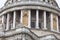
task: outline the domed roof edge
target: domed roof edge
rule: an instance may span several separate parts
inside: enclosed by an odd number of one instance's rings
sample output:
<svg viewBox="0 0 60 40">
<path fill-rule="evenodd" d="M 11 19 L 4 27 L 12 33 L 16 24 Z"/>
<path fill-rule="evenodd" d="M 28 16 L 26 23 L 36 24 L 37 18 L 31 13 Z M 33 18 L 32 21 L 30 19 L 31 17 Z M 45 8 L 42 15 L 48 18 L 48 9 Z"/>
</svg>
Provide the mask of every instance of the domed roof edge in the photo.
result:
<svg viewBox="0 0 60 40">
<path fill-rule="evenodd" d="M 58 8 L 59 8 L 58 3 L 55 1 L 57 0 L 53 1 L 55 2 Z"/>
</svg>

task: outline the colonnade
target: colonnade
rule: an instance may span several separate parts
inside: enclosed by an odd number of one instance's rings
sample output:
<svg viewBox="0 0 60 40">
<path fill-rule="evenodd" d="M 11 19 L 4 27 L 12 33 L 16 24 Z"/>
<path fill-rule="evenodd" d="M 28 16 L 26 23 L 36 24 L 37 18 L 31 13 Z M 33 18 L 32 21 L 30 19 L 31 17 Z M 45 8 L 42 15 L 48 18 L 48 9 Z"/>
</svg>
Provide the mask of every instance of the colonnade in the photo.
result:
<svg viewBox="0 0 60 40">
<path fill-rule="evenodd" d="M 39 10 L 36 10 L 36 24 L 35 28 L 38 29 L 39 29 Z M 48 11 L 43 11 L 43 16 L 44 14 L 43 19 L 44 21 L 43 22 L 44 28 L 42 28 L 47 30 L 47 29 L 46 25 L 47 27 L 46 21 L 46 16 L 47 18 L 46 13 Z M 17 15 L 16 11 L 13 11 L 13 27 L 12 25 L 13 28 L 11 29 L 15 29 L 16 27 L 16 13 Z M 27 27 L 30 28 L 31 28 L 31 10 L 28 10 L 29 14 L 28 12 L 28 23 Z M 7 20 L 6 24 L 6 30 L 9 30 L 9 24 L 10 26 L 9 21 L 10 17 L 10 13 L 6 13 L 7 15 Z M 50 23 L 51 27 L 50 25 L 52 31 L 53 29 L 53 13 L 50 13 Z M 23 10 L 21 10 L 21 12 L 20 19 L 19 19 L 22 24 L 23 24 Z M 4 23 L 5 19 L 5 15 L 4 17 L 5 14 L 3 14 L 2 17 L 2 24 L 4 28 L 5 26 L 4 24 L 6 23 Z M 57 21 L 57 31 L 59 31 L 58 22 L 58 16 L 56 17 Z M 32 25 L 33 25 L 33 24 L 32 23 Z"/>
</svg>

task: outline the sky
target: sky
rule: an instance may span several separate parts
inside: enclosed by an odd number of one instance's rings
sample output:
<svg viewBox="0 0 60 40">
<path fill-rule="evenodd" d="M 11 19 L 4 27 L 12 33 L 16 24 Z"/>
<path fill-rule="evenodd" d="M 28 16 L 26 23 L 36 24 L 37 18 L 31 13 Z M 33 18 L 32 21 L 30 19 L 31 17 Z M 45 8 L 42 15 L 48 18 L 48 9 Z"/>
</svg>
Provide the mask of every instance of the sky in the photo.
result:
<svg viewBox="0 0 60 40">
<path fill-rule="evenodd" d="M 0 0 L 0 8 L 5 5 L 3 4 L 7 1 L 5 0 Z M 59 8 L 60 6 L 60 0 L 56 0 L 56 3 L 57 1 Z"/>
</svg>

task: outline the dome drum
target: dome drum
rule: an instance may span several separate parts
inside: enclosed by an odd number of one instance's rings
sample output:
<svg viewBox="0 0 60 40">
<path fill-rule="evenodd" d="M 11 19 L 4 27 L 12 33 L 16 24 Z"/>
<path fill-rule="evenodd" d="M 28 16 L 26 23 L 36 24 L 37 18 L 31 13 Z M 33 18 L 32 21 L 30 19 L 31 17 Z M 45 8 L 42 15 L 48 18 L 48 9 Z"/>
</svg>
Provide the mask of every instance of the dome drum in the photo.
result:
<svg viewBox="0 0 60 40">
<path fill-rule="evenodd" d="M 27 40 L 32 40 L 31 38 L 34 38 L 32 39 L 34 40 L 34 39 L 37 40 L 46 40 L 44 39 L 49 40 L 49 39 L 53 40 L 51 39 L 55 40 L 60 39 L 60 10 L 55 0 L 7 0 L 7 1 L 4 6 L 0 9 L 0 15 L 2 18 L 2 29 L 3 31 L 1 32 L 5 33 L 0 37 L 4 38 L 3 37 L 7 40 L 11 40 L 9 39 L 14 40 L 16 39 L 17 40 L 19 39 L 20 40 L 20 36 L 22 40 L 25 40 L 26 38 L 27 37 Z M 26 36 L 27 34 L 28 36 Z"/>
<path fill-rule="evenodd" d="M 58 24 L 59 22 L 58 22 L 59 19 L 58 18 L 60 17 L 55 14 L 51 12 L 45 11 L 44 10 L 30 9 L 30 10 L 29 9 L 26 9 L 26 10 L 15 10 L 15 11 L 12 11 L 2 15 L 3 16 L 3 18 L 2 20 L 4 25 L 7 25 L 5 26 L 7 30 L 11 29 L 12 26 L 12 29 L 15 29 L 16 26 L 17 26 L 21 23 L 25 26 L 29 28 L 36 28 L 36 29 L 46 29 L 46 30 L 53 30 L 54 31 L 54 30 L 57 32 L 59 28 L 58 28 Z M 53 27 L 52 29 L 51 27 Z M 11 27 L 8 26 L 11 26 Z M 52 17 L 54 17 L 52 18 Z M 50 25 L 52 25 L 50 26 Z M 3 15 L 4 15 L 4 16 Z M 5 21 L 6 20 L 6 21 Z M 52 22 L 52 23 L 51 22 Z M 55 24 L 56 23 L 56 24 Z M 33 24 L 33 25 L 32 25 Z M 49 27 L 48 27 L 49 26 Z M 59 32 L 58 33 L 59 33 Z"/>
</svg>

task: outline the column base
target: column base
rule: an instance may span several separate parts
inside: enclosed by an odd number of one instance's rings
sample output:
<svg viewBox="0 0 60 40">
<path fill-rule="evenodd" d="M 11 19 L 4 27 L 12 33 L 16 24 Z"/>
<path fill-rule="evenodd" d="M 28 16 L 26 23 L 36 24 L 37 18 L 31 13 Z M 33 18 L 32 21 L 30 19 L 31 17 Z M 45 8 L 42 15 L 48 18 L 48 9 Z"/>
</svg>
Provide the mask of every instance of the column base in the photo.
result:
<svg viewBox="0 0 60 40">
<path fill-rule="evenodd" d="M 8 31 L 10 29 L 5 29 L 5 31 Z"/>
<path fill-rule="evenodd" d="M 47 28 L 43 28 L 43 30 L 47 30 Z"/>
</svg>

